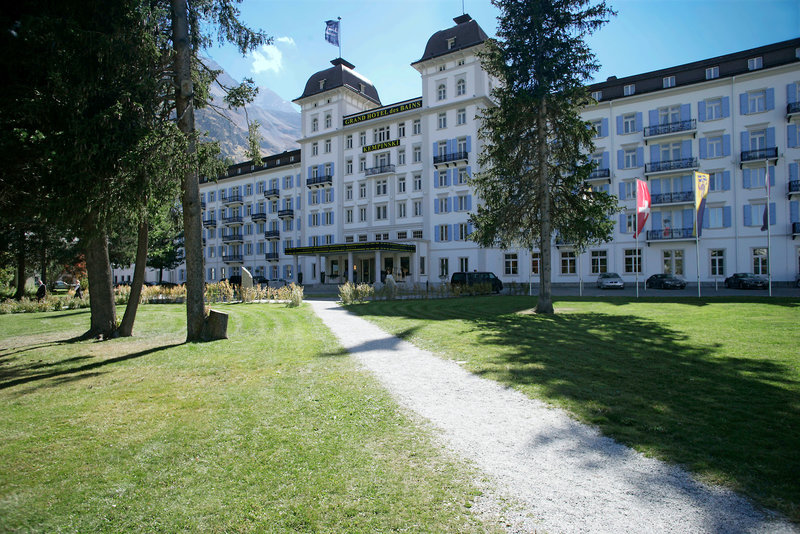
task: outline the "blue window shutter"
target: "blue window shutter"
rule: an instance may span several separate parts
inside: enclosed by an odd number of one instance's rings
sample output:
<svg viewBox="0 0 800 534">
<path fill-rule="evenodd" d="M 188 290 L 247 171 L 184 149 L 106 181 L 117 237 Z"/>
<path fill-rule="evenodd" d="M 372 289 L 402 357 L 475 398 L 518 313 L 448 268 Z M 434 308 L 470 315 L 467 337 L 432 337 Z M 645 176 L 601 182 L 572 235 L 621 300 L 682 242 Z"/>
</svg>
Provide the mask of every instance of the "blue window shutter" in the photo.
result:
<svg viewBox="0 0 800 534">
<path fill-rule="evenodd" d="M 726 134 L 722 136 L 722 144 L 723 156 L 731 156 L 731 138 L 730 134 Z"/>
<path fill-rule="evenodd" d="M 472 207 L 472 195 L 467 195 L 466 200 L 466 206 L 468 211 L 471 211 Z"/>
<path fill-rule="evenodd" d="M 690 175 L 686 175 L 682 177 L 681 181 L 682 191 L 687 192 L 692 191 L 692 185 L 693 177 Z"/>
<path fill-rule="evenodd" d="M 448 152 L 451 153 L 456 153 L 457 149 L 457 139 L 453 138 L 453 139 L 448 140 Z"/>
<path fill-rule="evenodd" d="M 624 167 L 624 150 L 620 149 L 617 152 L 618 159 L 617 164 L 617 169 L 623 169 Z"/>
<path fill-rule="evenodd" d="M 313 193 L 312 191 L 308 191 L 307 196 L 308 194 L 308 204 L 311 205 L 313 201 Z"/>
<path fill-rule="evenodd" d="M 770 209 L 769 218 L 769 222 L 770 226 L 774 226 L 776 223 L 776 203 L 770 201 L 769 206 L 769 211 Z"/>
<path fill-rule="evenodd" d="M 619 225 L 620 233 L 624 234 L 628 233 L 626 226 L 626 215 L 625 213 L 621 213 L 619 217 Z"/>
<path fill-rule="evenodd" d="M 467 223 L 467 229 L 468 235 L 472 234 L 474 230 L 473 224 L 471 223 Z"/>
<path fill-rule="evenodd" d="M 800 179 L 800 168 L 799 164 L 795 162 L 796 163 L 790 163 L 789 166 L 789 180 L 791 181 Z"/>
<path fill-rule="evenodd" d="M 625 183 L 620 181 L 619 186 L 619 199 L 621 200 L 625 200 Z"/>
<path fill-rule="evenodd" d="M 692 228 L 693 226 L 694 211 L 691 207 L 683 210 L 682 215 L 682 220 L 683 228 Z"/>
<path fill-rule="evenodd" d="M 438 198 L 434 198 L 434 213 L 437 214 L 439 213 L 439 200 Z"/>
<path fill-rule="evenodd" d="M 771 110 L 775 108 L 775 99 L 774 88 L 768 88 L 766 91 L 766 110 Z"/>
<path fill-rule="evenodd" d="M 312 176 L 312 168 L 310 165 L 308 168 L 308 178 L 310 179 Z"/>
<path fill-rule="evenodd" d="M 331 162 L 330 164 L 331 174 L 332 176 L 335 175 L 335 162 Z"/>
<path fill-rule="evenodd" d="M 743 188 L 748 189 L 750 188 L 751 184 L 751 170 L 748 168 L 746 168 L 742 170 L 743 180 Z"/>
<path fill-rule="evenodd" d="M 789 83 L 786 87 L 787 99 L 787 103 L 795 103 L 796 99 L 797 93 L 795 89 L 795 83 Z"/>
<path fill-rule="evenodd" d="M 798 147 L 798 126 L 794 124 L 789 124 L 787 127 L 787 147 Z"/>
<path fill-rule="evenodd" d="M 746 93 L 741 93 L 740 96 L 740 115 L 744 115 L 748 114 L 748 97 Z"/>
<path fill-rule="evenodd" d="M 469 166 L 469 165 L 465 167 L 466 174 L 468 179 L 472 177 L 471 166 Z"/>
<path fill-rule="evenodd" d="M 602 154 L 601 163 L 601 168 L 606 169 L 610 169 L 610 155 L 608 151 L 604 151 Z"/>
<path fill-rule="evenodd" d="M 334 224 L 335 220 L 334 218 L 335 216 L 335 212 L 331 212 L 330 224 Z"/>
<path fill-rule="evenodd" d="M 608 118 L 602 118 L 601 121 L 600 132 L 597 133 L 601 137 L 605 137 L 609 135 L 609 123 Z"/>
<path fill-rule="evenodd" d="M 623 119 L 621 115 L 620 115 L 616 117 L 617 127 L 617 135 L 621 135 L 623 132 Z"/>
<path fill-rule="evenodd" d="M 454 168 L 452 169 L 448 169 L 446 173 L 446 179 L 445 184 L 446 186 L 450 186 L 452 182 L 451 183 L 451 178 L 452 174 L 457 170 Z"/>
<path fill-rule="evenodd" d="M 434 157 L 438 155 L 438 142 L 433 142 L 432 145 L 432 154 Z"/>
<path fill-rule="evenodd" d="M 723 227 L 728 228 L 731 226 L 731 207 L 729 206 L 724 206 L 723 209 Z"/>
<path fill-rule="evenodd" d="M 800 222 L 800 201 L 790 201 L 790 222 L 794 223 L 796 222 Z"/>
<path fill-rule="evenodd" d="M 662 213 L 657 211 L 653 211 L 655 212 L 651 212 L 651 229 L 657 231 L 662 229 Z"/>
<path fill-rule="evenodd" d="M 642 131 L 643 127 L 643 116 L 642 112 L 637 112 L 635 116 L 635 131 L 640 132 L 638 131 Z"/>
<path fill-rule="evenodd" d="M 703 122 L 706 120 L 706 114 L 705 101 L 699 101 L 698 104 L 698 121 Z"/>
<path fill-rule="evenodd" d="M 650 145 L 650 161 L 651 163 L 655 163 L 660 161 L 660 145 Z"/>
<path fill-rule="evenodd" d="M 740 150 L 743 151 L 749 150 L 749 132 L 745 131 L 743 131 L 740 136 L 740 140 L 741 144 Z"/>
<path fill-rule="evenodd" d="M 770 127 L 766 129 L 766 139 L 767 147 L 774 147 L 776 146 L 775 139 L 775 129 L 774 127 Z"/>
<path fill-rule="evenodd" d="M 452 240 L 454 235 L 454 226 L 456 225 L 448 225 L 448 241 Z"/>
<path fill-rule="evenodd" d="M 606 183 L 601 185 L 600 190 L 606 193 L 606 194 L 610 194 L 610 184 L 608 183 Z"/>
<path fill-rule="evenodd" d="M 637 167 L 641 167 L 644 166 L 644 151 L 643 147 L 638 147 L 637 150 Z"/>
<path fill-rule="evenodd" d="M 439 242 L 440 240 L 440 238 L 439 225 L 434 225 L 434 232 L 435 242 Z"/>
<path fill-rule="evenodd" d="M 707 148 L 706 146 L 707 142 L 706 138 L 701 138 L 699 141 L 699 158 L 702 159 L 706 159 L 707 157 Z"/>
<path fill-rule="evenodd" d="M 466 138 L 466 150 L 468 153 L 471 152 L 471 136 L 468 135 Z"/>
<path fill-rule="evenodd" d="M 727 191 L 731 189 L 731 182 L 730 171 L 724 171 L 723 174 L 723 180 L 722 178 L 723 186 L 723 190 Z"/>
<path fill-rule="evenodd" d="M 723 97 L 722 100 L 722 118 L 726 118 L 730 116 L 730 97 Z"/>
<path fill-rule="evenodd" d="M 684 140 L 681 144 L 681 157 L 684 158 L 688 158 L 692 156 L 692 151 L 691 140 Z"/>
<path fill-rule="evenodd" d="M 747 204 L 746 204 L 743 207 L 743 211 L 744 225 L 747 226 L 752 226 L 751 205 Z"/>
<path fill-rule="evenodd" d="M 650 187 L 651 191 L 651 195 L 656 195 L 662 193 L 660 192 L 661 184 L 661 180 L 659 179 L 653 179 L 655 180 L 651 180 Z"/>
<path fill-rule="evenodd" d="M 680 108 L 680 117 L 682 121 L 687 121 L 691 119 L 691 108 L 690 104 L 682 104 Z"/>
<path fill-rule="evenodd" d="M 653 109 L 648 111 L 649 117 L 649 125 L 650 127 L 658 125 L 658 117 L 659 119 L 658 111 L 657 109 Z"/>
<path fill-rule="evenodd" d="M 702 227 L 705 229 L 709 228 L 709 219 L 710 221 L 709 213 L 710 209 L 705 209 L 703 213 Z"/>
<path fill-rule="evenodd" d="M 453 198 L 448 196 L 446 199 L 446 212 L 448 213 L 452 211 L 452 202 Z"/>
<path fill-rule="evenodd" d="M 776 174 L 774 166 L 769 166 L 768 170 L 769 174 L 770 184 L 771 187 L 774 187 L 775 183 L 775 174 Z"/>
<path fill-rule="evenodd" d="M 297 202 L 296 208 L 299 209 L 301 206 L 301 200 L 302 196 L 300 195 L 298 195 L 297 198 L 296 202 Z"/>
</svg>

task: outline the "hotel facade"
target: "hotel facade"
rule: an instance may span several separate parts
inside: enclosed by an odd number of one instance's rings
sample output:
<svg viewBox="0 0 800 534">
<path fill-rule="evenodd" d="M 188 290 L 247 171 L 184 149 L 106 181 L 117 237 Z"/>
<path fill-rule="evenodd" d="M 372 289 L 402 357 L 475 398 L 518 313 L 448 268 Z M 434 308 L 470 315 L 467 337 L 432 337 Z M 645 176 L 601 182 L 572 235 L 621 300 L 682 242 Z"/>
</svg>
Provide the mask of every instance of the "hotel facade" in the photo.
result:
<svg viewBox="0 0 800 534">
<path fill-rule="evenodd" d="M 420 59 L 411 64 L 421 76 L 421 96 L 384 106 L 374 85 L 343 58 L 332 60 L 332 66 L 312 75 L 297 100 L 302 116 L 301 149 L 268 157 L 260 167 L 249 163 L 232 166 L 224 176 L 202 182 L 205 278 L 210 283 L 239 274 L 244 266 L 254 275 L 307 284 L 339 284 L 347 280 L 373 283 L 390 272 L 399 283 L 441 283 L 458 271 L 492 271 L 505 282 L 537 282 L 540 258 L 537 250 L 481 248 L 469 240 L 469 215 L 480 202 L 468 184 L 468 177 L 478 170 L 480 110 L 491 105 L 492 80 L 482 69 L 476 54 L 487 37 L 476 21 L 462 14 L 453 26 L 432 35 Z M 613 241 L 580 251 L 557 241 L 552 249 L 553 283 L 592 282 L 601 272 L 617 272 L 630 283 L 636 278 L 665 271 L 695 282 L 698 253 L 700 282 L 715 283 L 736 272 L 767 273 L 767 233 L 773 282 L 794 282 L 800 265 L 800 111 L 800 38 L 780 43 L 625 78 L 612 78 L 589 87 L 597 103 L 586 108 L 582 116 L 596 128 L 595 170 L 588 184 L 619 196 Z M 694 197 L 691 178 L 694 170 L 710 174 L 710 190 L 698 248 L 693 237 Z M 637 242 L 634 238 L 635 179 L 647 180 L 651 193 L 651 216 Z M 165 274 L 165 281 L 184 282 L 184 270 L 180 268 Z M 130 278 L 131 270 L 115 270 L 117 282 Z M 761 228 L 769 201 L 769 232 Z M 765 185 L 767 175 L 772 188 L 768 200 Z"/>
</svg>

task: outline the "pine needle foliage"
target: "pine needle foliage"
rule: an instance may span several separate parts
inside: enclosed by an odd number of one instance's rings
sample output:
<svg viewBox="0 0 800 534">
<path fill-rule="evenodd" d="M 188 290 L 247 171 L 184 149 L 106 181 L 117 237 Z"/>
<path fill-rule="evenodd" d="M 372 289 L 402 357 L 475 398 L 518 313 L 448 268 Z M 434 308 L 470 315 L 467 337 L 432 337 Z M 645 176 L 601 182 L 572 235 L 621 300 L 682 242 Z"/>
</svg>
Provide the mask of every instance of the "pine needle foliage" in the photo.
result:
<svg viewBox="0 0 800 534">
<path fill-rule="evenodd" d="M 470 238 L 483 246 L 516 247 L 539 250 L 541 254 L 539 313 L 553 313 L 550 291 L 551 243 L 555 235 L 579 250 L 592 243 L 610 241 L 613 229 L 612 214 L 617 210 L 615 198 L 604 192 L 594 191 L 585 184 L 593 165 L 587 155 L 593 151 L 593 130 L 580 116 L 581 109 L 592 102 L 584 86 L 599 65 L 584 38 L 606 23 L 615 12 L 603 2 L 593 4 L 588 0 L 492 0 L 501 11 L 497 39 L 489 39 L 479 55 L 483 67 L 493 79 L 492 98 L 495 104 L 482 111 L 480 134 L 483 146 L 479 161 L 483 170 L 470 181 L 482 200 L 471 219 L 476 229 Z"/>
</svg>

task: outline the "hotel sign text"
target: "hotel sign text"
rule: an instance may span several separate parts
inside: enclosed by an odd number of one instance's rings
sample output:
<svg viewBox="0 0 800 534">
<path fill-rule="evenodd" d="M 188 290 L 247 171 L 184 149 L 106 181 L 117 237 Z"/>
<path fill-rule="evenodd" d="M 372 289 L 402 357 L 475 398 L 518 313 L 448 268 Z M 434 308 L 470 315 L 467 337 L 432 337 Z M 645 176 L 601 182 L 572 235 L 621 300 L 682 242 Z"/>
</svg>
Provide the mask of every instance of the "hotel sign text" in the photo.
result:
<svg viewBox="0 0 800 534">
<path fill-rule="evenodd" d="M 394 140 L 382 142 L 362 147 L 362 153 L 365 153 L 377 150 L 394 147 L 400 145 L 399 139 Z"/>
<path fill-rule="evenodd" d="M 352 125 L 358 123 L 407 111 L 422 108 L 422 98 L 410 101 L 386 108 L 375 110 L 344 118 L 343 121 L 344 126 Z"/>
</svg>

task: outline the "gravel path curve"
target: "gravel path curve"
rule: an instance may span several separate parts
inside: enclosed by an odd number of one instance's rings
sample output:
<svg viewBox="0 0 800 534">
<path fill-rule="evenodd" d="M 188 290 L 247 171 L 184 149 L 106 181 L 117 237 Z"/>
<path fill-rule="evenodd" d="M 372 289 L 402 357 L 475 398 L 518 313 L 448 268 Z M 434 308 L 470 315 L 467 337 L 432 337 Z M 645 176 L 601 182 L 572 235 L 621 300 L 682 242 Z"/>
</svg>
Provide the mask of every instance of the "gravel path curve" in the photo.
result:
<svg viewBox="0 0 800 534">
<path fill-rule="evenodd" d="M 681 469 L 646 457 L 603 436 L 595 428 L 573 421 L 566 413 L 499 384 L 468 373 L 455 362 L 439 358 L 381 330 L 377 326 L 346 311 L 333 301 L 306 301 L 347 350 L 369 369 L 400 403 L 431 422 L 440 431 L 447 446 L 476 465 L 489 478 L 492 489 L 486 493 L 491 503 L 478 503 L 479 514 L 502 515 L 507 530 L 514 532 L 620 532 L 796 533 L 800 531 L 781 518 L 758 511 L 748 500 L 728 490 L 699 483 Z"/>
</svg>

